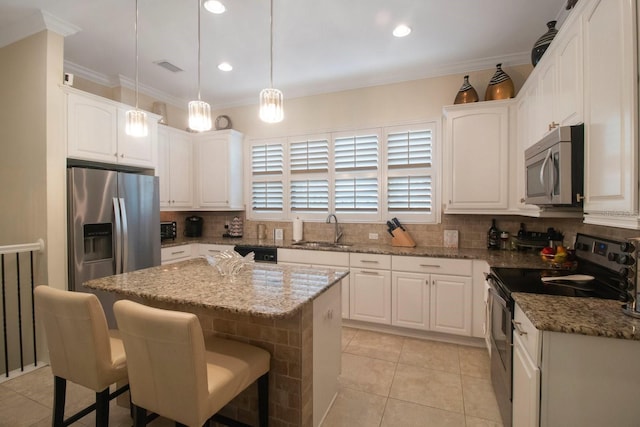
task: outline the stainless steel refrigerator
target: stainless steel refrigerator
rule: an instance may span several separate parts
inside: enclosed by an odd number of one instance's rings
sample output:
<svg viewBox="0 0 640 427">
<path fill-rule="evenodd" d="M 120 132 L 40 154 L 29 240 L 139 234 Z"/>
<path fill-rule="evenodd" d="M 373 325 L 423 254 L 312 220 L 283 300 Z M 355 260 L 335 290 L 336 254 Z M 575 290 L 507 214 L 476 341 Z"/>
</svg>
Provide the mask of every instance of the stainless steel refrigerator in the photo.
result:
<svg viewBox="0 0 640 427">
<path fill-rule="evenodd" d="M 158 177 L 106 170 L 73 167 L 67 169 L 68 187 L 68 203 L 69 290 L 95 293 L 101 301 L 110 327 L 116 327 L 112 306 L 117 299 L 115 294 L 92 290 L 82 286 L 82 283 L 89 280 L 155 266 L 160 264 L 160 230 Z"/>
</svg>

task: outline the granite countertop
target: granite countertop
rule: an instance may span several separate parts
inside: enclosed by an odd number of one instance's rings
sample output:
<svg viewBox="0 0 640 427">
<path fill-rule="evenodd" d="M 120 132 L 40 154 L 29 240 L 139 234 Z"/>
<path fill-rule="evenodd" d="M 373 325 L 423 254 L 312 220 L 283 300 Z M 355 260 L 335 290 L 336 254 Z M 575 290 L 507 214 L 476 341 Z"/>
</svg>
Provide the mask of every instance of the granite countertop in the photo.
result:
<svg viewBox="0 0 640 427">
<path fill-rule="evenodd" d="M 221 310 L 260 317 L 279 318 L 289 317 L 349 273 L 323 268 L 307 268 L 263 263 L 249 264 L 237 275 L 232 278 L 222 275 L 203 258 L 199 258 L 172 264 L 154 267 L 85 282 L 83 285 L 89 288 L 164 302 L 168 302 Z"/>
<path fill-rule="evenodd" d="M 229 245 L 245 245 L 294 249 L 314 250 L 396 255 L 436 257 L 440 258 L 473 259 L 486 260 L 491 267 L 543 268 L 548 268 L 548 265 L 543 262 L 537 252 L 529 252 L 459 248 L 455 249 L 435 246 L 419 246 L 411 248 L 405 247 L 396 247 L 386 244 L 351 244 L 345 247 L 305 247 L 297 245 L 290 241 L 277 241 L 273 239 L 262 240 L 241 238 L 219 238 L 204 237 L 200 238 L 179 238 L 175 240 L 162 242 L 162 248 L 194 243 Z"/>
<path fill-rule="evenodd" d="M 578 334 L 640 341 L 640 319 L 635 319 L 624 314 L 621 309 L 622 302 L 593 298 L 585 298 L 519 293 L 511 293 L 514 299 L 536 328 L 543 331 L 547 331 Z"/>
</svg>

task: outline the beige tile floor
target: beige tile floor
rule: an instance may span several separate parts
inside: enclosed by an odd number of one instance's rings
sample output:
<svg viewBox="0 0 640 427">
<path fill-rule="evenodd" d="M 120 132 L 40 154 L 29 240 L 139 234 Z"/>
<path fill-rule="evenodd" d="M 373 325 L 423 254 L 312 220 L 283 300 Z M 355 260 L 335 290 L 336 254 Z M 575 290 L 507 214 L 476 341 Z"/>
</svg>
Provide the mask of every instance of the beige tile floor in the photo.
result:
<svg viewBox="0 0 640 427">
<path fill-rule="evenodd" d="M 501 426 L 500 415 L 490 379 L 489 358 L 485 349 L 404 337 L 344 327 L 342 338 L 342 370 L 339 393 L 324 422 L 323 427 L 357 426 L 397 427 L 428 426 L 474 427 Z"/>
<path fill-rule="evenodd" d="M 342 371 L 339 394 L 323 425 L 325 427 L 348 426 L 396 427 L 427 426 L 466 426 L 471 427 L 500 426 L 500 418 L 489 375 L 489 361 L 486 350 L 482 349 L 384 334 L 344 327 L 342 339 Z M 0 427 L 43 427 L 51 425 L 53 379 L 49 367 L 45 366 L 0 384 Z M 68 382 L 67 414 L 93 402 L 94 392 Z M 128 410 L 111 403 L 110 426 L 127 427 L 132 425 Z M 73 425 L 81 427 L 94 425 L 94 415 L 90 414 Z M 149 426 L 158 427 L 174 426 L 172 422 L 159 417 Z"/>
</svg>

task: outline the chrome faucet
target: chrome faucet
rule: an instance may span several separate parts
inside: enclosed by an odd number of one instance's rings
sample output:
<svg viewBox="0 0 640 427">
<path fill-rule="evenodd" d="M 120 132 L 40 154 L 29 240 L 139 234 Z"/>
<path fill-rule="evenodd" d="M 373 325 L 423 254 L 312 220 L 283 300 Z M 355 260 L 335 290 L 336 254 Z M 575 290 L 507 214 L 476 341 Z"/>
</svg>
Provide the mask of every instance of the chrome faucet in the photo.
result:
<svg viewBox="0 0 640 427">
<path fill-rule="evenodd" d="M 335 214 L 331 214 L 326 218 L 326 223 L 329 224 L 331 223 L 331 219 L 332 217 L 335 221 L 334 238 L 334 244 L 337 244 L 339 240 L 342 236 L 343 234 L 339 227 L 338 220 Z"/>
</svg>

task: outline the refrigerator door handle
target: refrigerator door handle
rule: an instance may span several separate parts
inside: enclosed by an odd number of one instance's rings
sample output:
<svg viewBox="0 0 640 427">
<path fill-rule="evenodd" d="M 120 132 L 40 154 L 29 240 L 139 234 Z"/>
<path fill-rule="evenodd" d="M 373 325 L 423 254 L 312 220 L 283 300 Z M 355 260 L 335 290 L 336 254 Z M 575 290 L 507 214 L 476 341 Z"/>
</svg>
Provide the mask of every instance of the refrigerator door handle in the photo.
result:
<svg viewBox="0 0 640 427">
<path fill-rule="evenodd" d="M 119 199 L 114 197 L 113 200 L 114 217 L 115 233 L 115 274 L 118 274 L 122 272 L 122 225 Z"/>
<path fill-rule="evenodd" d="M 129 272 L 128 259 L 128 253 L 129 245 L 128 236 L 127 215 L 126 211 L 125 202 L 123 198 L 119 198 L 121 215 L 122 231 L 122 240 L 123 244 L 122 257 L 122 272 Z"/>
</svg>

